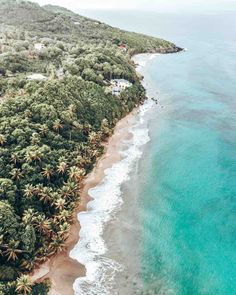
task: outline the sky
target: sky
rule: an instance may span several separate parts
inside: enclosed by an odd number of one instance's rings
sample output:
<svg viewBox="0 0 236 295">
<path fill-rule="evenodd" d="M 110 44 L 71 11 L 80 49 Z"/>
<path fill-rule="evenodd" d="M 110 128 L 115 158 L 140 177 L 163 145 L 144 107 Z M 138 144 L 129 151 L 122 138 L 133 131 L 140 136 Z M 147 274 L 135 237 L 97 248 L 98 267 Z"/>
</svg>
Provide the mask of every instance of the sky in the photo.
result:
<svg viewBox="0 0 236 295">
<path fill-rule="evenodd" d="M 192 11 L 201 10 L 229 10 L 236 9 L 236 0 L 32 0 L 42 5 L 47 4 L 51 4 L 63 6 L 77 12 L 84 9 L 130 9 L 155 10 L 161 12 L 179 12 L 188 10 Z"/>
</svg>

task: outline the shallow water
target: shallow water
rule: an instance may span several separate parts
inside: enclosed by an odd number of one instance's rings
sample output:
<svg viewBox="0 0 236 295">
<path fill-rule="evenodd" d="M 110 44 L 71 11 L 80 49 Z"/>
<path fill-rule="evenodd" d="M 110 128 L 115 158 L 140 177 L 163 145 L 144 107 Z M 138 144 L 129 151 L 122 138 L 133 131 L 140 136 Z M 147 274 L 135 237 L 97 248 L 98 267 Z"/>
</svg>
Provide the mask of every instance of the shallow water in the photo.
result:
<svg viewBox="0 0 236 295">
<path fill-rule="evenodd" d="M 128 182 L 120 183 L 120 198 L 125 201 L 118 213 L 110 219 L 104 238 L 107 249 L 103 255 L 121 267 L 106 292 L 85 293 L 88 294 L 166 294 L 183 295 L 187 294 L 228 295 L 236 295 L 236 135 L 235 131 L 236 123 L 236 13 L 223 13 L 190 15 L 165 15 L 124 13 L 118 17 L 107 12 L 100 12 L 96 16 L 103 20 L 126 28 L 167 38 L 188 49 L 185 53 L 171 55 L 157 56 L 147 61 L 141 70 L 145 77 L 146 86 L 151 96 L 159 97 L 159 105 L 151 109 L 143 118 L 145 126 L 149 131 L 150 142 L 144 147 L 140 147 L 143 153 L 141 158 L 137 158 L 131 163 Z"/>
</svg>

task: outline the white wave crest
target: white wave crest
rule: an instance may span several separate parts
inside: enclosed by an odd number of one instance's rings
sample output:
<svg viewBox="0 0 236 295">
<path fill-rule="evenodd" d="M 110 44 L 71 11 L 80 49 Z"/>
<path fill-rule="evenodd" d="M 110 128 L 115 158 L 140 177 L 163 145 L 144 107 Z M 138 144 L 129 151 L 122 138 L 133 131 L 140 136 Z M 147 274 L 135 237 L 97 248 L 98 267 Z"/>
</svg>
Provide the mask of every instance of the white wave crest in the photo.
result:
<svg viewBox="0 0 236 295">
<path fill-rule="evenodd" d="M 153 107 L 153 102 L 149 99 L 139 110 L 136 123 L 130 128 L 133 135 L 132 139 L 123 143 L 129 146 L 127 149 L 120 151 L 122 158 L 119 162 L 115 163 L 112 167 L 105 170 L 105 176 L 102 182 L 94 188 L 89 190 L 89 195 L 94 199 L 88 203 L 88 207 L 86 212 L 82 212 L 77 215 L 81 226 L 80 239 L 78 243 L 71 252 L 70 256 L 86 266 L 86 276 L 77 279 L 74 284 L 75 294 L 84 295 L 105 295 L 116 294 L 112 289 L 114 277 L 118 271 L 122 271 L 123 267 L 115 261 L 110 259 L 105 256 L 107 250 L 105 242 L 102 236 L 105 225 L 120 208 L 122 204 L 122 184 L 129 179 L 129 175 L 135 162 L 142 156 L 142 151 L 141 147 L 147 143 L 150 139 L 148 133 L 148 129 L 144 124 L 143 117 L 148 110 Z"/>
</svg>

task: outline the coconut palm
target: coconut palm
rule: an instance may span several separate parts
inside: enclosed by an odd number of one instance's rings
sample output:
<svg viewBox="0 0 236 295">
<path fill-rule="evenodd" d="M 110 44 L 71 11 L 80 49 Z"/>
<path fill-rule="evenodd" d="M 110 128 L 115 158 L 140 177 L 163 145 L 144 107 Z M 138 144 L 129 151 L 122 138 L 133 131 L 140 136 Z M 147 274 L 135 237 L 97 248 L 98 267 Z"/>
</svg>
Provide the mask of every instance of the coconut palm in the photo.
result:
<svg viewBox="0 0 236 295">
<path fill-rule="evenodd" d="M 29 271 L 30 271 L 34 268 L 35 264 L 35 258 L 26 258 L 28 259 L 23 259 L 21 263 L 21 267 Z"/>
<path fill-rule="evenodd" d="M 71 192 L 70 188 L 66 185 L 65 185 L 61 188 L 60 193 L 61 195 L 67 199 L 68 198 L 71 196 Z"/>
<path fill-rule="evenodd" d="M 47 135 L 49 131 L 48 127 L 46 127 L 48 126 L 44 124 L 40 126 L 39 131 L 40 135 L 45 136 L 43 137 L 47 136 Z"/>
<path fill-rule="evenodd" d="M 5 135 L 1 134 L 0 135 L 0 145 L 2 145 L 2 146 L 7 142 L 6 137 Z"/>
<path fill-rule="evenodd" d="M 33 185 L 29 184 L 28 183 L 25 187 L 24 191 L 24 195 L 27 197 L 32 197 L 35 193 L 35 187 Z"/>
<path fill-rule="evenodd" d="M 34 189 L 35 194 L 38 195 L 43 192 L 44 188 L 45 187 L 41 184 L 37 184 Z"/>
<path fill-rule="evenodd" d="M 66 200 L 62 198 L 58 198 L 60 199 L 56 200 L 55 204 L 55 208 L 61 211 L 65 208 L 66 202 Z"/>
<path fill-rule="evenodd" d="M 27 151 L 25 157 L 26 162 L 30 163 L 34 161 L 37 162 L 35 161 L 41 162 L 43 156 L 41 152 L 36 150 L 37 151 Z"/>
<path fill-rule="evenodd" d="M 32 291 L 32 287 L 33 285 L 31 281 L 30 280 L 29 276 L 25 275 L 22 275 L 21 277 L 17 279 L 16 287 L 16 291 L 20 293 L 21 294 L 22 294 L 26 295 L 31 293 Z"/>
<path fill-rule="evenodd" d="M 76 180 L 77 181 L 81 181 L 83 178 L 85 174 L 85 170 L 77 167 L 75 166 L 74 166 L 70 168 L 69 174 L 69 178 L 72 179 Z"/>
<path fill-rule="evenodd" d="M 39 134 L 35 132 L 35 133 L 32 134 L 31 139 L 31 144 L 34 145 L 38 145 L 40 142 L 40 138 Z"/>
<path fill-rule="evenodd" d="M 50 179 L 51 178 L 53 174 L 53 170 L 51 166 L 49 165 L 47 165 L 43 168 L 42 175 L 48 179 Z"/>
<path fill-rule="evenodd" d="M 65 209 L 61 211 L 60 211 L 58 215 L 55 216 L 55 221 L 56 223 L 60 221 L 64 221 L 71 222 L 73 218 L 72 215 L 71 211 L 69 210 L 65 210 Z"/>
<path fill-rule="evenodd" d="M 79 155 L 75 158 L 75 162 L 76 164 L 79 168 L 83 168 L 85 166 L 86 162 L 84 158 L 80 155 Z"/>
<path fill-rule="evenodd" d="M 55 122 L 53 124 L 53 129 L 58 132 L 63 128 L 63 126 L 60 119 L 59 119 L 55 120 Z"/>
<path fill-rule="evenodd" d="M 19 181 L 23 176 L 23 174 L 21 170 L 17 168 L 14 168 L 10 173 L 11 176 L 13 180 Z"/>
<path fill-rule="evenodd" d="M 42 201 L 44 203 L 50 202 L 52 199 L 51 195 L 52 193 L 52 189 L 47 187 L 43 187 L 41 191 L 38 194 L 40 201 Z"/>
<path fill-rule="evenodd" d="M 18 260 L 18 256 L 21 252 L 22 254 L 22 251 L 14 248 L 8 247 L 10 248 L 8 248 L 4 251 L 2 252 L 4 256 L 5 256 L 7 257 L 7 261 L 11 261 L 10 260 L 14 261 Z"/>
<path fill-rule="evenodd" d="M 54 237 L 53 241 L 50 243 L 49 248 L 52 252 L 52 253 L 55 252 L 53 253 L 58 253 L 62 252 L 66 249 L 65 240 L 63 237 L 57 236 L 55 237 Z"/>
<path fill-rule="evenodd" d="M 57 172 L 61 174 L 64 174 L 66 171 L 68 166 L 66 162 L 60 162 L 57 167 Z"/>
<path fill-rule="evenodd" d="M 35 211 L 33 209 L 29 208 L 30 209 L 25 210 L 23 214 L 22 221 L 25 224 L 31 224 L 35 221 L 36 217 Z"/>
<path fill-rule="evenodd" d="M 19 163 L 20 159 L 20 158 L 18 154 L 17 153 L 13 153 L 11 156 L 11 162 L 12 162 L 16 165 L 18 161 Z"/>
<path fill-rule="evenodd" d="M 49 257 L 49 246 L 48 244 L 44 244 L 43 246 L 38 249 L 37 256 L 35 260 L 36 263 L 42 263 L 46 261 L 47 261 L 47 260 Z"/>
<path fill-rule="evenodd" d="M 68 222 L 62 222 L 64 223 L 60 225 L 59 228 L 60 228 L 59 233 L 58 231 L 59 236 L 64 237 L 66 237 L 67 239 L 71 226 Z"/>
<path fill-rule="evenodd" d="M 92 144 L 97 144 L 98 140 L 98 136 L 97 133 L 92 131 L 91 133 L 90 131 L 89 138 L 89 142 Z"/>
<path fill-rule="evenodd" d="M 71 199 L 75 197 L 78 193 L 79 189 L 79 185 L 75 182 L 71 181 L 68 181 L 68 182 L 64 184 L 60 191 L 60 194 L 67 199 Z"/>
<path fill-rule="evenodd" d="M 49 219 L 48 219 L 43 215 L 39 215 L 35 221 L 36 225 L 35 228 L 41 232 L 43 234 L 47 236 L 50 236 L 52 232 L 51 225 L 51 223 Z"/>
</svg>

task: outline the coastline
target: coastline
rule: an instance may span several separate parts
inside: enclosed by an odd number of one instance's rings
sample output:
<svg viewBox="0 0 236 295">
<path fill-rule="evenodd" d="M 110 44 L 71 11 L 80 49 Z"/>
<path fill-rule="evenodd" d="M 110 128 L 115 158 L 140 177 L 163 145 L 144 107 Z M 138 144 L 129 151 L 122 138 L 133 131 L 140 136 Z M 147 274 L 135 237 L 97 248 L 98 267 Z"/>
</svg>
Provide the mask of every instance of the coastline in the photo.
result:
<svg viewBox="0 0 236 295">
<path fill-rule="evenodd" d="M 40 282 L 45 279 L 49 279 L 51 283 L 51 287 L 49 295 L 75 295 L 73 287 L 77 279 L 86 277 L 86 268 L 84 264 L 78 262 L 75 258 L 71 258 L 71 252 L 77 245 L 80 241 L 80 233 L 81 227 L 77 216 L 82 212 L 87 212 L 87 204 L 94 199 L 89 194 L 89 190 L 94 188 L 100 184 L 105 177 L 105 171 L 122 160 L 121 152 L 127 147 L 127 143 L 134 135 L 131 131 L 132 127 L 137 123 L 137 114 L 141 112 L 142 105 L 141 105 L 119 121 L 115 127 L 113 135 L 110 137 L 105 145 L 105 150 L 104 155 L 100 158 L 92 171 L 85 179 L 80 201 L 78 207 L 75 211 L 69 237 L 66 243 L 66 251 L 57 254 L 35 270 L 31 278 L 33 282 Z M 136 67 L 136 71 L 138 75 L 143 74 L 142 70 L 145 66 L 147 61 L 150 60 L 159 54 L 146 53 L 144 54 L 133 55 L 132 59 Z M 146 90 L 147 97 L 152 97 L 148 90 L 144 80 L 143 85 Z M 154 103 L 149 101 L 151 108 Z M 146 106 L 144 106 L 143 112 L 146 111 Z"/>
<path fill-rule="evenodd" d="M 70 252 L 78 242 L 80 237 L 80 224 L 77 215 L 82 212 L 87 210 L 87 205 L 92 199 L 88 194 L 89 189 L 96 187 L 103 179 L 105 175 L 104 172 L 106 169 L 110 168 L 121 159 L 120 150 L 122 149 L 122 145 L 125 140 L 129 140 L 132 136 L 129 130 L 130 124 L 134 119 L 137 109 L 135 109 L 130 113 L 119 121 L 116 126 L 113 134 L 109 139 L 105 146 L 105 153 L 98 161 L 91 173 L 84 179 L 84 186 L 81 195 L 80 203 L 75 211 L 69 237 L 66 243 L 66 251 L 57 254 L 35 270 L 31 277 L 32 281 L 37 282 L 43 281 L 45 279 L 50 279 L 51 283 L 51 289 L 49 293 L 51 295 L 74 295 L 73 285 L 74 281 L 79 277 L 85 276 L 86 272 L 85 266 L 70 257 Z"/>
</svg>

